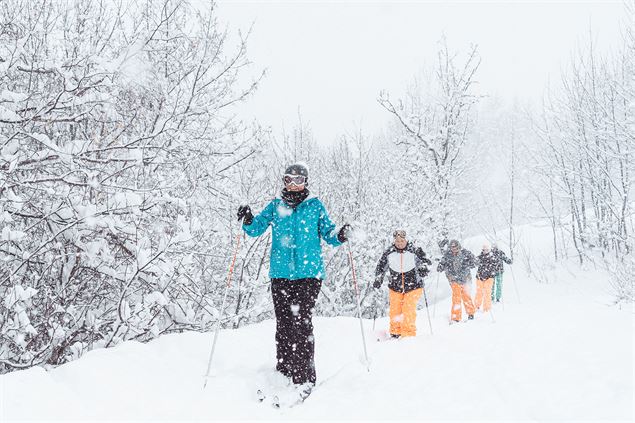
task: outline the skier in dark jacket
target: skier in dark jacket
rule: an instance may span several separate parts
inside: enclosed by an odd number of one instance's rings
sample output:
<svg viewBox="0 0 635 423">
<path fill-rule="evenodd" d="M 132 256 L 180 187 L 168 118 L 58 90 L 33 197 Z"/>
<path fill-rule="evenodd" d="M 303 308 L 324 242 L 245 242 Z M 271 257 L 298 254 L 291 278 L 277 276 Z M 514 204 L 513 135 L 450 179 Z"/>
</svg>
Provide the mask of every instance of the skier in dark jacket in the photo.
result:
<svg viewBox="0 0 635 423">
<path fill-rule="evenodd" d="M 491 308 L 491 298 L 490 294 L 492 289 L 493 281 L 496 271 L 499 262 L 490 249 L 489 244 L 483 244 L 482 251 L 477 258 L 477 289 L 475 299 L 475 306 L 478 311 L 482 304 L 484 312 L 488 312 Z"/>
<path fill-rule="evenodd" d="M 423 279 L 429 272 L 427 265 L 432 264 L 420 247 L 415 248 L 413 244 L 406 239 L 406 231 L 398 230 L 394 232 L 394 243 L 382 254 L 376 269 L 376 277 L 373 287 L 379 289 L 383 281 L 384 274 L 389 270 L 389 281 L 388 285 L 390 306 L 390 333 L 393 338 L 412 336 L 416 336 L 416 310 L 418 301 L 423 293 L 424 285 Z"/>
<path fill-rule="evenodd" d="M 253 216 L 249 206 L 240 206 L 237 219 L 243 220 L 243 228 L 246 234 L 253 237 L 263 234 L 270 225 L 272 229 L 272 240 L 269 273 L 276 320 L 276 339 L 277 361 L 276 370 L 288 377 L 296 384 L 302 397 L 307 396 L 315 384 L 316 376 L 314 357 L 314 338 L 312 320 L 312 314 L 321 286 L 321 282 L 326 276 L 321 251 L 321 239 L 333 246 L 338 246 L 347 241 L 350 225 L 345 225 L 337 232 L 323 204 L 317 197 L 309 198 L 308 181 L 308 170 L 304 165 L 294 164 L 286 169 L 283 177 L 284 187 L 280 198 L 273 199 L 258 216 Z"/>
<path fill-rule="evenodd" d="M 464 304 L 469 319 L 473 319 L 475 310 L 474 305 L 469 292 L 469 285 L 471 282 L 471 274 L 470 269 L 475 267 L 475 257 L 471 252 L 461 246 L 457 240 L 451 240 L 449 244 L 449 248 L 443 256 L 437 267 L 438 272 L 444 271 L 452 289 L 452 297 L 451 320 L 457 322 L 461 320 L 462 310 Z"/>
<path fill-rule="evenodd" d="M 503 251 L 498 248 L 496 243 L 493 243 L 492 248 L 492 254 L 496 257 L 497 265 L 496 269 L 496 273 L 494 277 L 494 281 L 491 292 L 491 297 L 492 301 L 500 302 L 502 294 L 502 288 L 504 268 L 504 263 L 511 265 L 513 262 L 513 260 L 507 257 Z"/>
</svg>

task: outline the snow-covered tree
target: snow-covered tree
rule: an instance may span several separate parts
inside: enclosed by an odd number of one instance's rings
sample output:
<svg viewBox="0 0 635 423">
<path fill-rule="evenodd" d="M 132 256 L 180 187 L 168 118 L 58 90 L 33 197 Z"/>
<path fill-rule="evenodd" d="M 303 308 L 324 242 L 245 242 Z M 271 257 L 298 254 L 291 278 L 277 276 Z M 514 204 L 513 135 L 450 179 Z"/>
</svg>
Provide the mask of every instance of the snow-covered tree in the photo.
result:
<svg viewBox="0 0 635 423">
<path fill-rule="evenodd" d="M 406 147 L 402 162 L 407 177 L 402 181 L 410 187 L 413 216 L 426 223 L 426 227 L 439 234 L 455 233 L 460 225 L 456 218 L 457 205 L 462 187 L 458 184 L 470 163 L 465 153 L 474 123 L 472 108 L 480 100 L 474 89 L 475 78 L 480 62 L 476 47 L 472 47 L 463 61 L 448 49 L 447 43 L 443 42 L 439 50 L 435 73 L 414 83 L 405 98 L 394 101 L 386 91 L 380 94 L 379 102 L 395 119 L 395 142 Z"/>
<path fill-rule="evenodd" d="M 257 81 L 245 83 L 239 79 L 241 69 L 248 65 L 244 40 L 234 49 L 225 44 L 228 36 L 216 22 L 213 4 L 208 10 L 181 0 L 36 2 L 15 0 L 0 4 L 0 225 L 0 298 L 0 372 L 41 363 L 58 364 L 93 346 L 108 346 L 124 339 L 148 339 L 166 331 L 198 327 L 215 312 L 213 304 L 205 305 L 211 288 L 224 278 L 217 271 L 225 266 L 226 255 L 208 253 L 227 246 L 225 205 L 232 188 L 231 177 L 238 169 L 237 164 L 253 154 L 254 134 L 234 118 L 233 106 L 253 92 Z"/>
<path fill-rule="evenodd" d="M 533 148 L 534 181 L 544 209 L 548 210 L 554 225 L 565 230 L 574 247 L 580 264 L 599 255 L 605 260 L 608 269 L 614 271 L 614 284 L 619 287 L 616 292 L 620 300 L 633 300 L 632 270 L 633 250 L 635 243 L 633 217 L 632 184 L 634 171 L 635 121 L 635 92 L 633 88 L 635 79 L 633 24 L 635 20 L 634 2 L 628 2 L 626 10 L 623 46 L 609 58 L 601 55 L 596 51 L 591 33 L 587 43 L 574 56 L 570 68 L 563 73 L 561 85 L 550 91 L 545 100 L 544 109 L 534 128 L 543 142 Z M 566 257 L 568 251 L 564 248 L 556 257 Z"/>
</svg>

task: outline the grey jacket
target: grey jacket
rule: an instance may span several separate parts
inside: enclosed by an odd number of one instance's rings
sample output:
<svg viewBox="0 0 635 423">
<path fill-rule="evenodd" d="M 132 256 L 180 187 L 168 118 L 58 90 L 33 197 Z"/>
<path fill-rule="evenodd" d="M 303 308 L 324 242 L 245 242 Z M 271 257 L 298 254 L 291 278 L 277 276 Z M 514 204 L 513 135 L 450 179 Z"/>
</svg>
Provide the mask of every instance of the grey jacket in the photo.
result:
<svg viewBox="0 0 635 423">
<path fill-rule="evenodd" d="M 476 261 L 474 255 L 468 250 L 464 248 L 461 248 L 455 257 L 449 249 L 445 254 L 444 254 L 437 268 L 438 273 L 444 271 L 449 282 L 455 282 L 461 284 L 465 284 L 472 281 L 470 269 L 476 267 Z"/>
</svg>

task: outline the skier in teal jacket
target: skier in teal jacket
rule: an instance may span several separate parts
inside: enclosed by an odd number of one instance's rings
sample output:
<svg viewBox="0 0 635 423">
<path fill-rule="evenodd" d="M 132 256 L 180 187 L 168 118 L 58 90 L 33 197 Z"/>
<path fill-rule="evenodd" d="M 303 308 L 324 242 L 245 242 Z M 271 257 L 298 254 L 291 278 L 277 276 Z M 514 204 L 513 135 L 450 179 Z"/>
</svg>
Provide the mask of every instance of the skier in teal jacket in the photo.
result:
<svg viewBox="0 0 635 423">
<path fill-rule="evenodd" d="M 302 398 L 309 395 L 316 382 L 312 314 L 321 286 L 322 280 L 326 277 L 321 248 L 321 239 L 333 246 L 339 246 L 348 239 L 349 225 L 343 225 L 338 232 L 321 201 L 316 197 L 309 198 L 308 181 L 308 171 L 305 165 L 295 164 L 286 169 L 283 179 L 285 185 L 280 198 L 273 199 L 258 216 L 253 216 L 249 206 L 241 206 L 238 211 L 238 219 L 243 221 L 243 228 L 246 234 L 253 237 L 261 236 L 270 225 L 272 229 L 272 239 L 269 274 L 272 281 L 271 287 L 276 319 L 276 337 L 277 361 L 276 370 L 291 378 Z"/>
</svg>

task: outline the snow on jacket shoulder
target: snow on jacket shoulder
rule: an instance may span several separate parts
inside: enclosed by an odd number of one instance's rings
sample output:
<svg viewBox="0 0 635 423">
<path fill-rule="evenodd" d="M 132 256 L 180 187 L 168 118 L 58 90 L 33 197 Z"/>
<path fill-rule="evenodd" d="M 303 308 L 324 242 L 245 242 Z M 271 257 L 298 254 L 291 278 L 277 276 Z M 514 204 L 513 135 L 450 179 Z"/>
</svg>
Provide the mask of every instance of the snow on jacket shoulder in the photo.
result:
<svg viewBox="0 0 635 423">
<path fill-rule="evenodd" d="M 256 237 L 264 233 L 271 224 L 272 228 L 272 237 L 269 278 L 284 278 L 292 280 L 310 278 L 325 279 L 326 275 L 322 256 L 321 239 L 333 246 L 338 246 L 342 244 L 337 238 L 337 232 L 322 202 L 317 197 L 311 197 L 303 201 L 294 209 L 286 204 L 279 198 L 272 200 L 259 215 L 255 216 L 252 223 L 248 225 L 243 224 L 243 229 L 249 236 Z"/>
<path fill-rule="evenodd" d="M 427 265 L 431 264 L 424 251 L 420 248 L 415 248 L 409 241 L 403 250 L 398 249 L 393 245 L 386 250 L 382 255 L 376 269 L 376 278 L 381 285 L 385 271 L 389 270 L 389 289 L 398 292 L 408 292 L 423 287 L 423 279 L 428 273 Z"/>
</svg>

